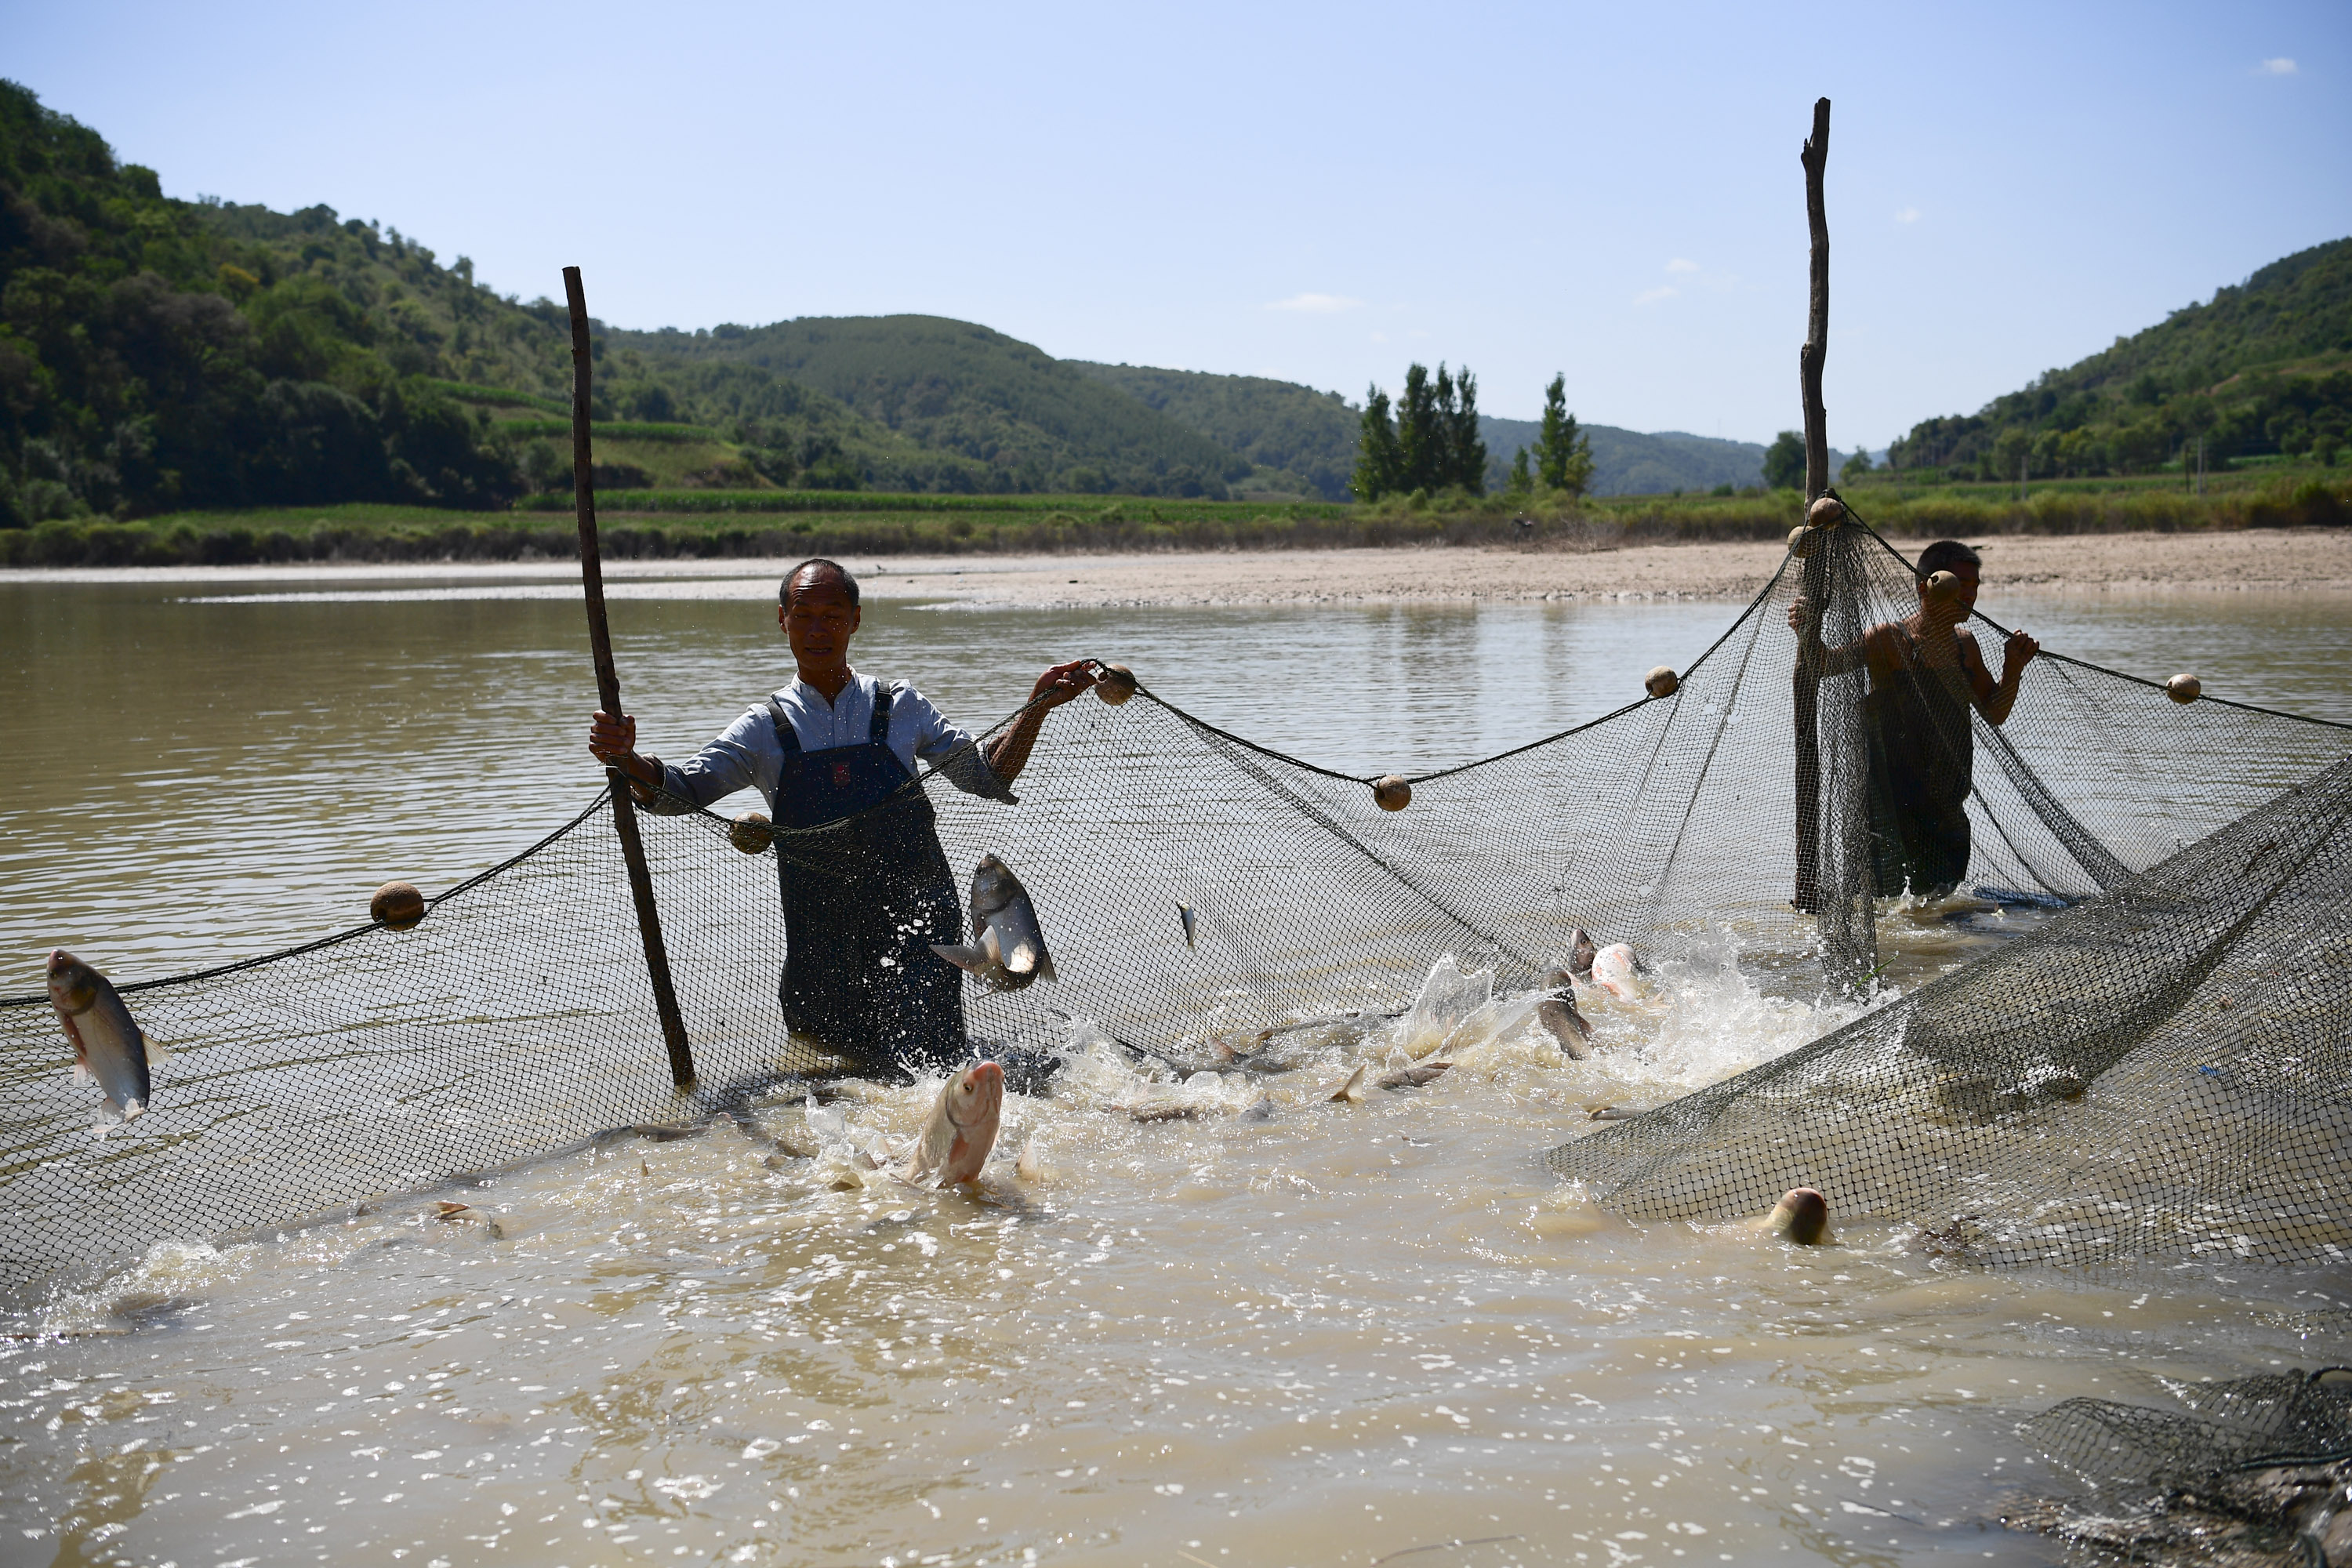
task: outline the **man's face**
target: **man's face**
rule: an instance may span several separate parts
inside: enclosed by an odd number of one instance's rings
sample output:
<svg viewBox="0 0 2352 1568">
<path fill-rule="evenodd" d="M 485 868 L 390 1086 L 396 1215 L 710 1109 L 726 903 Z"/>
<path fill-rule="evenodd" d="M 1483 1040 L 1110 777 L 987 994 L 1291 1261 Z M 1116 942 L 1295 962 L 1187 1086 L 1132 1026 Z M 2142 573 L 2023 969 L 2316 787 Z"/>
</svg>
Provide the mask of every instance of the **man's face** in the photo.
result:
<svg viewBox="0 0 2352 1568">
<path fill-rule="evenodd" d="M 1960 562 L 1946 568 L 1958 580 L 1958 591 L 1946 597 L 1932 595 L 1924 579 L 1918 585 L 1925 614 L 1931 619 L 1956 626 L 1964 621 L 1973 613 L 1979 588 L 1980 567 Z"/>
<path fill-rule="evenodd" d="M 789 605 L 780 607 L 779 619 L 797 664 L 826 668 L 846 661 L 848 643 L 861 625 L 861 608 L 850 603 L 845 588 L 832 575 L 804 573 L 793 584 Z"/>
</svg>

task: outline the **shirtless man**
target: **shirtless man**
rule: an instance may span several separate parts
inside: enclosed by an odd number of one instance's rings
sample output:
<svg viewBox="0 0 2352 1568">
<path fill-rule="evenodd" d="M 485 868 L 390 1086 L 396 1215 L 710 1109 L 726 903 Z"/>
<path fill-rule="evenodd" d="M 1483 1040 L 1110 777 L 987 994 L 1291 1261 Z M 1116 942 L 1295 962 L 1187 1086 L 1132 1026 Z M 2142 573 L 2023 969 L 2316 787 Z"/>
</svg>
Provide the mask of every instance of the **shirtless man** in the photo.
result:
<svg viewBox="0 0 2352 1568">
<path fill-rule="evenodd" d="M 1980 559 L 1963 542 L 1946 539 L 1927 546 L 1915 567 L 1920 607 L 1911 616 L 1869 627 L 1858 645 L 1829 649 L 1821 640 L 1820 617 L 1801 597 L 1789 610 L 1789 625 L 1800 635 L 1800 658 L 1824 679 L 1866 667 L 1871 687 L 1864 701 L 1869 739 L 1869 808 L 1874 837 L 1876 890 L 1880 896 L 1942 897 L 1955 889 L 1966 874 L 1970 854 L 1970 829 L 1965 805 L 1972 788 L 1973 745 L 1969 709 L 1997 728 L 2011 715 L 2024 668 L 2039 650 L 2039 643 L 2021 629 L 2008 637 L 2000 678 L 1991 676 L 1972 634 L 1961 628 L 1973 611 L 1979 589 Z M 1929 581 L 1939 572 L 1955 579 L 1950 592 L 1937 592 Z"/>
</svg>

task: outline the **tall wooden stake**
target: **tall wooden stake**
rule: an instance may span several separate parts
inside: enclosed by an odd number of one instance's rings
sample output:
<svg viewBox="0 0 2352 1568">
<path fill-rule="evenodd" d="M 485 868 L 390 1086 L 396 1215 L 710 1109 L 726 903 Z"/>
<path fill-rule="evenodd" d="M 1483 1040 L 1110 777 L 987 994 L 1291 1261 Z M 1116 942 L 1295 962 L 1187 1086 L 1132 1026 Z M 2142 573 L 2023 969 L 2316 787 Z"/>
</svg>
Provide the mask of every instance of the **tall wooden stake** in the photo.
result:
<svg viewBox="0 0 2352 1568">
<path fill-rule="evenodd" d="M 1829 138 L 1831 101 L 1823 97 L 1814 105 L 1812 132 L 1800 156 L 1805 174 L 1811 246 L 1810 290 L 1807 337 L 1800 353 L 1806 465 L 1805 500 L 1808 507 L 1829 487 L 1829 454 L 1822 392 L 1822 369 L 1826 353 L 1829 303 L 1829 246 L 1822 184 Z M 1818 913 L 1820 909 L 1820 803 L 1819 674 L 1801 657 L 1794 671 L 1795 807 L 1796 885 L 1792 903 L 1797 910 Z M 1825 542 L 1802 561 L 1802 593 L 1815 618 L 1826 616 L 1832 552 Z"/>
<path fill-rule="evenodd" d="M 583 593 L 602 710 L 617 717 L 623 710 L 606 613 L 593 495 L 591 431 L 592 373 L 591 335 L 580 268 L 567 266 L 563 271 L 571 324 L 574 374 L 572 407 L 573 466 Z M 621 842 L 642 940 L 645 957 L 675 1083 L 682 1089 L 692 1085 L 695 1076 L 690 1047 L 670 975 L 651 879 L 626 776 L 618 768 L 607 768 L 616 833 Z"/>
</svg>

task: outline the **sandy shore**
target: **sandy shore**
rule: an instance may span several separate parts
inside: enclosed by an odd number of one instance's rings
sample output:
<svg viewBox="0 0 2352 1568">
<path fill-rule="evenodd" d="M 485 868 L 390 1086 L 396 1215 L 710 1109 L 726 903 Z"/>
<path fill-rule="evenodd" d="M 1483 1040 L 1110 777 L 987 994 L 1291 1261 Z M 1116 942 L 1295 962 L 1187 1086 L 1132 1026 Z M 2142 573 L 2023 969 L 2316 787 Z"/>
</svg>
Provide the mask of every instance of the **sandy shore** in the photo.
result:
<svg viewBox="0 0 2352 1568">
<path fill-rule="evenodd" d="M 1747 599 L 1777 569 L 1784 551 L 1777 542 L 1648 545 L 1596 551 L 1434 548 L 1040 557 L 850 558 L 869 595 L 987 607 L 1077 607 L 1656 598 Z M 2178 534 L 2008 535 L 1979 540 L 1988 584 L 2005 592 L 2088 594 L 2164 592 L 2352 591 L 2352 531 L 2307 530 Z M 469 597 L 498 583 L 517 597 L 572 593 L 577 568 L 570 562 L 0 571 L 0 583 L 156 583 L 246 591 L 272 582 L 321 585 L 367 597 L 432 593 L 428 584 L 467 584 Z M 612 561 L 605 569 L 614 598 L 766 597 L 787 561 Z"/>
</svg>

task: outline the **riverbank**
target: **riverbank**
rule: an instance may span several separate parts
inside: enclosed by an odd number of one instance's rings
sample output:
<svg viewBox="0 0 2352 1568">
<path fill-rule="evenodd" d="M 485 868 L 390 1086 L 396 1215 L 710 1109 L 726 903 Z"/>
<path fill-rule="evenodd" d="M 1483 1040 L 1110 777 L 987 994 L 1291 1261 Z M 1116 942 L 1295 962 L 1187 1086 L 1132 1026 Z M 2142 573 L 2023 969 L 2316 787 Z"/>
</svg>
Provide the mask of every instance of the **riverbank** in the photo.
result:
<svg viewBox="0 0 2352 1568">
<path fill-rule="evenodd" d="M 1735 600 L 1749 597 L 1779 565 L 1785 547 L 1778 542 L 1733 541 L 1586 548 L 1490 546 L 873 558 L 843 552 L 871 596 L 984 608 L 1080 608 L 1584 600 L 1637 598 Z M 2224 532 L 1974 536 L 1991 593 L 2352 592 L 2352 529 L 2294 529 Z M 365 595 L 562 596 L 577 591 L 574 563 L 545 558 L 520 563 L 330 563 L 0 570 L 0 581 L 183 584 L 244 594 L 280 582 Z M 605 566 L 611 595 L 627 598 L 766 598 L 796 554 L 739 560 L 614 560 Z"/>
</svg>

